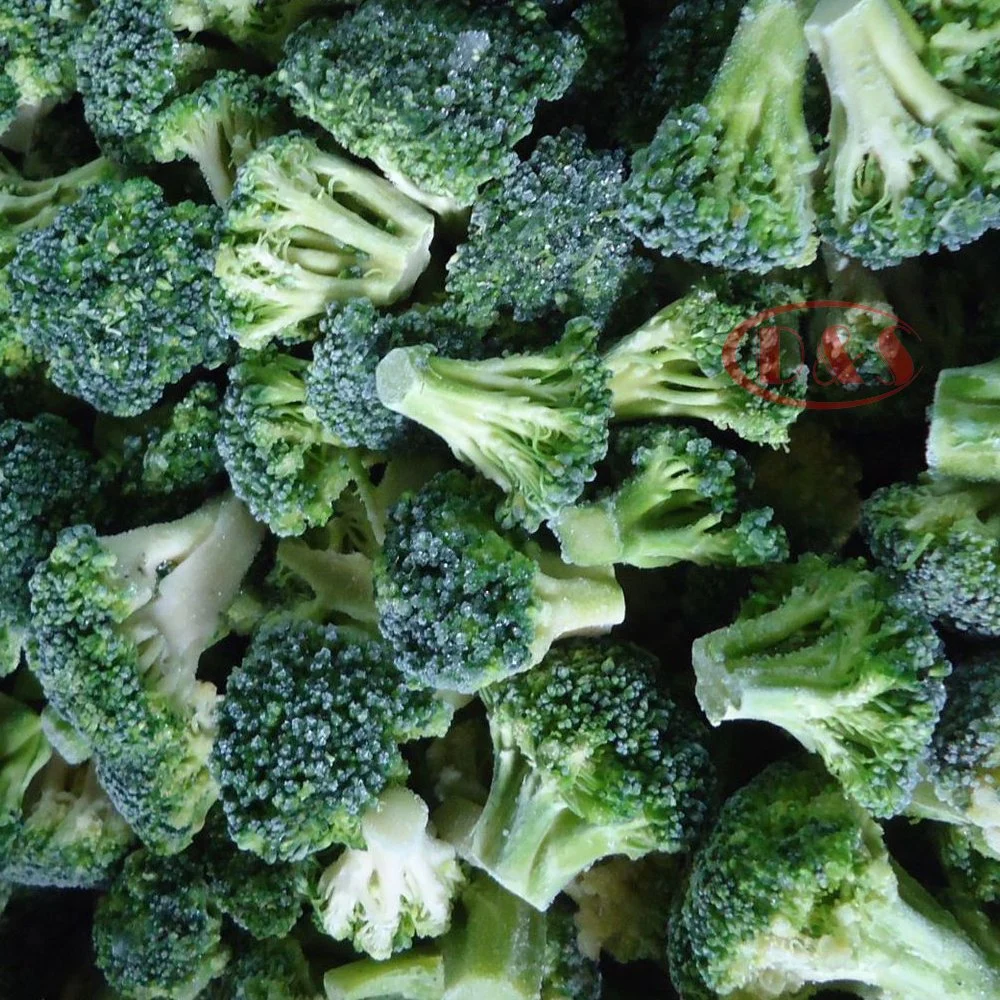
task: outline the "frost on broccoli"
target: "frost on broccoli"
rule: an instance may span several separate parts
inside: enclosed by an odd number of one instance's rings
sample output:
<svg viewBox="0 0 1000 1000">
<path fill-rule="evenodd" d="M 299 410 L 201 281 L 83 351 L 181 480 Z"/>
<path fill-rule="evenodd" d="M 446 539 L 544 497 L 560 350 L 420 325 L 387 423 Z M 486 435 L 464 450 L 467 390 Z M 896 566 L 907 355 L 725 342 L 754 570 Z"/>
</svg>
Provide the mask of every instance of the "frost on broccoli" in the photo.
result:
<svg viewBox="0 0 1000 1000">
<path fill-rule="evenodd" d="M 206 767 L 215 733 L 216 688 L 196 676 L 201 654 L 217 640 L 224 611 L 235 597 L 264 533 L 231 494 L 210 502 L 180 520 L 134 529 L 119 535 L 99 537 L 89 524 L 62 531 L 51 554 L 31 578 L 32 628 L 29 662 L 53 707 L 91 747 L 99 779 L 117 809 L 148 847 L 161 854 L 182 850 L 201 827 L 218 791 Z"/>
<path fill-rule="evenodd" d="M 259 349 L 275 338 L 300 341 L 316 335 L 301 326 L 322 314 L 330 303 L 365 296 L 381 307 L 405 298 L 430 261 L 429 247 L 434 233 L 434 217 L 379 175 L 337 154 L 324 151 L 313 140 L 296 132 L 265 141 L 250 154 L 241 168 L 225 212 L 214 272 L 222 289 L 215 306 L 220 320 L 242 347 Z"/>
<path fill-rule="evenodd" d="M 978 481 L 1000 482 L 1000 451 L 997 447 L 997 407 L 1000 402 L 1000 363 L 996 360 L 977 365 L 943 370 L 939 374 L 929 415 L 930 424 L 927 442 L 927 465 L 936 476 Z"/>
<path fill-rule="evenodd" d="M 806 24 L 806 35 L 823 68 L 831 98 L 829 145 L 817 198 L 821 234 L 840 250 L 875 268 L 888 267 L 906 258 L 971 243 L 1000 222 L 1000 108 L 963 99 L 936 80 L 919 59 L 925 39 L 900 5 L 888 0 L 821 0 Z"/>
<path fill-rule="evenodd" d="M 500 529 L 493 516 L 498 494 L 488 484 L 453 471 L 438 475 L 418 492 L 405 495 L 391 512 L 383 552 L 376 564 L 375 587 L 380 629 L 393 652 L 398 669 L 413 683 L 469 693 L 491 683 L 539 664 L 553 642 L 568 635 L 606 632 L 624 619 L 624 597 L 609 567 L 574 568 L 530 541 L 520 529 Z"/>
<path fill-rule="evenodd" d="M 560 542 L 563 558 L 576 565 L 605 565 L 618 562 L 643 568 L 666 567 L 685 560 L 702 565 L 755 565 L 787 559 L 788 545 L 783 528 L 772 523 L 771 508 L 751 508 L 746 499 L 753 480 L 748 464 L 735 452 L 717 446 L 690 426 L 649 424 L 619 430 L 612 440 L 611 457 L 615 486 L 595 499 L 563 508 L 549 524 Z"/>
<path fill-rule="evenodd" d="M 205 1000 L 316 1000 L 317 991 L 313 984 L 309 964 L 297 939 L 292 936 L 260 942 L 243 939 L 233 945 L 231 959 L 219 977 L 213 980 L 200 996 Z"/>
<path fill-rule="evenodd" d="M 596 351 L 597 330 L 588 319 L 570 321 L 558 343 L 540 352 L 466 361 L 440 357 L 431 345 L 394 349 L 378 364 L 376 386 L 381 403 L 441 436 L 459 460 L 467 463 L 502 489 L 507 497 L 497 510 L 502 525 L 521 524 L 530 532 L 578 498 L 606 450 L 610 411 L 607 372 Z"/>
<path fill-rule="evenodd" d="M 371 160 L 402 189 L 437 212 L 452 213 L 473 203 L 479 186 L 514 169 L 513 146 L 530 132 L 538 102 L 556 100 L 566 92 L 586 55 L 574 31 L 553 29 L 543 18 L 524 16 L 509 4 L 476 5 L 458 0 L 368 0 L 354 12 L 338 20 L 315 19 L 290 37 L 277 75 L 296 112 L 317 122 L 351 153 Z"/>
<path fill-rule="evenodd" d="M 649 145 L 636 152 L 626 192 L 626 222 L 646 246 L 711 265 L 762 273 L 781 267 L 802 267 L 814 261 L 817 247 L 811 176 L 817 164 L 803 111 L 803 92 L 808 54 L 799 7 L 793 0 L 748 0 L 727 51 L 704 101 L 668 113 Z"/>
<path fill-rule="evenodd" d="M 314 902 L 320 927 L 331 937 L 352 942 L 356 950 L 378 959 L 388 959 L 392 954 L 409 948 L 415 937 L 439 937 L 450 927 L 453 898 L 464 880 L 454 847 L 436 838 L 428 827 L 428 809 L 422 799 L 404 787 L 391 787 L 361 816 L 360 825 L 364 848 L 348 848 L 320 877 Z"/>
<path fill-rule="evenodd" d="M 951 670 L 941 642 L 925 617 L 910 608 L 883 574 L 866 569 L 862 560 L 842 563 L 808 554 L 793 564 L 771 567 L 760 576 L 733 624 L 696 639 L 692 651 L 699 701 L 713 725 L 733 719 L 757 719 L 780 726 L 820 757 L 848 794 L 877 816 L 894 816 L 908 804 L 928 755 L 931 738 L 945 699 L 944 679 Z"/>
</svg>

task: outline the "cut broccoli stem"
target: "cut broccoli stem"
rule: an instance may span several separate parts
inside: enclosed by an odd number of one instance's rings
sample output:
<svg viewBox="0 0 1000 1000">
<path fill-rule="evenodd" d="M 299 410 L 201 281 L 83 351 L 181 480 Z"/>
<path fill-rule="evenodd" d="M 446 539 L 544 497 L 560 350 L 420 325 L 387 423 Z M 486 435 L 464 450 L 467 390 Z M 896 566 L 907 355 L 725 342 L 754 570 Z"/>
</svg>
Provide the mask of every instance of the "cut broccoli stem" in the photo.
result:
<svg viewBox="0 0 1000 1000">
<path fill-rule="evenodd" d="M 51 748 L 44 736 L 38 715 L 12 698 L 0 693 L 0 847 L 4 846 L 4 835 L 8 815 L 13 814 L 20 816 L 22 799 L 32 779 L 51 757 Z"/>
<path fill-rule="evenodd" d="M 998 426 L 1000 422 L 1000 359 L 971 367 L 944 370 L 939 375 L 930 414 L 930 427 L 927 444 L 927 462 L 930 469 L 939 475 L 972 480 L 1000 480 L 1000 451 L 997 447 Z"/>
<path fill-rule="evenodd" d="M 327 1000 L 370 1000 L 374 998 L 397 997 L 403 1000 L 441 1000 L 444 992 L 444 966 L 441 956 L 409 952 L 384 963 L 369 959 L 351 963 L 329 971 L 323 979 Z"/>
</svg>

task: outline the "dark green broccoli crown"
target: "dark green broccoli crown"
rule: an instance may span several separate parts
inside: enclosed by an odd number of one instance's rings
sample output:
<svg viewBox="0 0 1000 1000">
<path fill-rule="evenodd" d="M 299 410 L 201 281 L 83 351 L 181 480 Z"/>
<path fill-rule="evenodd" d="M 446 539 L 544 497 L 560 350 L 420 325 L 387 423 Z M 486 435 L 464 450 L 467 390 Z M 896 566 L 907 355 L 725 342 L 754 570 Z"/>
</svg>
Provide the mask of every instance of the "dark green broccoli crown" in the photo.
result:
<svg viewBox="0 0 1000 1000">
<path fill-rule="evenodd" d="M 229 386 L 224 400 L 218 448 L 235 491 L 258 520 L 266 522 L 274 533 L 284 536 L 300 534 L 309 527 L 322 525 L 331 517 L 333 504 L 355 475 L 362 457 L 344 447 L 344 442 L 324 426 L 308 402 L 306 379 L 309 362 L 271 347 L 258 352 L 245 352 L 229 372 Z"/>
<path fill-rule="evenodd" d="M 816 251 L 810 175 L 817 164 L 804 117 L 802 93 L 808 54 L 799 11 L 792 0 L 752 0 L 745 7 L 730 46 L 704 101 L 668 113 L 650 144 L 635 154 L 627 190 L 626 222 L 646 246 L 711 265 L 761 273 L 780 267 L 800 267 L 813 261 Z M 768 67 L 781 65 L 780 74 Z"/>
<path fill-rule="evenodd" d="M 446 710 L 427 691 L 408 691 L 384 644 L 350 630 L 299 621 L 278 622 L 261 627 L 241 665 L 231 675 L 219 713 L 219 733 L 212 758 L 231 835 L 238 845 L 270 861 L 299 859 L 336 843 L 360 844 L 360 817 L 389 783 L 407 773 L 398 745 L 440 729 Z"/>
<path fill-rule="evenodd" d="M 389 175 L 400 175 L 419 190 L 464 206 L 472 203 L 481 184 L 510 172 L 516 163 L 512 147 L 530 131 L 538 100 L 556 100 L 566 91 L 586 55 L 574 32 L 555 30 L 540 19 L 523 18 L 508 5 L 478 9 L 460 0 L 369 0 L 356 11 L 337 21 L 318 19 L 303 26 L 288 41 L 278 77 L 295 110 L 319 123 L 353 154 L 372 159 Z"/>
<path fill-rule="evenodd" d="M 1000 493 L 993 484 L 972 484 L 955 480 L 929 479 L 915 484 L 896 484 L 876 491 L 862 507 L 861 530 L 875 558 L 893 572 L 916 607 L 955 631 L 981 636 L 1000 636 L 1000 521 L 995 514 Z"/>
<path fill-rule="evenodd" d="M 282 939 L 259 942 L 243 939 L 235 943 L 233 957 L 220 977 L 212 982 L 202 996 L 206 1000 L 314 1000 L 317 992 L 313 984 L 309 966 L 298 941 L 290 936 Z"/>
<path fill-rule="evenodd" d="M 148 410 L 169 386 L 197 365 L 221 363 L 225 344 L 208 311 L 217 210 L 189 202 L 168 206 L 160 187 L 145 178 L 117 184 L 102 184 L 87 188 L 76 202 L 62 209 L 48 228 L 26 234 L 20 241 L 9 271 L 13 313 L 26 344 L 46 359 L 50 379 L 65 392 L 85 400 L 99 410 L 123 417 Z"/>
<path fill-rule="evenodd" d="M 322 337 L 314 346 L 312 363 L 306 376 L 307 401 L 327 429 L 350 446 L 384 450 L 404 444 L 412 435 L 416 425 L 381 404 L 376 391 L 375 371 L 381 358 L 393 348 L 429 343 L 446 355 L 464 357 L 478 353 L 480 334 L 451 303 L 425 307 L 416 307 L 399 314 L 380 313 L 368 298 L 358 298 L 343 304 L 332 304 L 319 324 Z"/>
<path fill-rule="evenodd" d="M 556 904 L 546 913 L 546 942 L 542 980 L 541 1000 L 600 1000 L 602 993 L 602 979 L 599 964 L 582 954 L 577 943 L 577 930 L 571 907 Z"/>
<path fill-rule="evenodd" d="M 30 602 L 28 581 L 37 564 L 47 556 L 59 531 L 74 521 L 85 519 L 94 507 L 98 487 L 92 458 L 80 447 L 76 432 L 60 417 L 44 414 L 27 423 L 10 420 L 0 422 L 0 548 L 3 552 L 0 570 L 0 614 L 8 624 L 26 624 Z"/>
<path fill-rule="evenodd" d="M 469 236 L 448 264 L 448 290 L 459 298 L 475 322 L 486 327 L 499 312 L 511 313 L 517 322 L 529 322 L 557 312 L 568 316 L 587 315 L 602 325 L 620 296 L 632 250 L 632 238 L 621 221 L 624 162 L 620 152 L 592 152 L 580 132 L 566 129 L 553 137 L 543 137 L 529 159 L 516 167 L 512 173 L 484 188 L 473 209 Z"/>
<path fill-rule="evenodd" d="M 158 859 L 141 850 L 131 855 L 107 894 L 99 902 L 94 916 L 93 939 L 96 962 L 112 987 L 126 996 L 141 998 L 193 998 L 225 967 L 230 953 L 222 941 L 222 919 L 206 883 L 195 866 L 185 858 Z"/>
<path fill-rule="evenodd" d="M 485 482 L 454 471 L 440 474 L 417 493 L 404 496 L 391 512 L 383 552 L 377 563 L 375 581 L 380 630 L 392 648 L 397 666 L 410 680 L 438 688 L 467 689 L 505 676 L 527 663 L 534 634 L 532 614 L 538 601 L 535 590 L 538 564 L 521 550 L 527 539 L 519 530 L 500 531 L 492 516 L 498 493 Z"/>
<path fill-rule="evenodd" d="M 497 747 L 516 747 L 531 763 L 533 768 L 555 782 L 570 809 L 586 821 L 597 825 L 634 824 L 636 842 L 648 850 L 679 851 L 691 845 L 705 820 L 712 795 L 714 771 L 706 745 L 706 727 L 656 687 L 656 658 L 636 647 L 609 640 L 570 639 L 554 647 L 538 667 L 481 691 Z"/>
</svg>

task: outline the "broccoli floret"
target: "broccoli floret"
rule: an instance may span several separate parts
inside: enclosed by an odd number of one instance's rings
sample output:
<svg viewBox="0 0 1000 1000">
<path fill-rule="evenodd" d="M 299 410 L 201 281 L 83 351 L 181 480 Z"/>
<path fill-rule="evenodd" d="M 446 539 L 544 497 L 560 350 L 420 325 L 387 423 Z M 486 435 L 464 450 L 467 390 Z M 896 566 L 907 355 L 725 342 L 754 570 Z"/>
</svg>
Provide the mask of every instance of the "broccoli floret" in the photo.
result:
<svg viewBox="0 0 1000 1000">
<path fill-rule="evenodd" d="M 235 597 L 264 533 L 230 494 L 177 521 L 139 528 L 111 537 L 99 537 L 89 524 L 62 531 L 52 552 L 31 579 L 32 627 L 29 661 L 54 709 L 88 742 L 96 759 L 97 775 L 113 803 L 147 846 L 161 854 L 182 850 L 201 826 L 218 792 L 206 766 L 215 730 L 216 687 L 196 677 L 200 655 L 217 639 L 223 613 Z"/>
<path fill-rule="evenodd" d="M 960 931 L 950 916 L 891 861 L 878 826 L 821 770 L 788 763 L 773 765 L 728 800 L 711 835 L 694 859 L 690 882 L 670 928 L 671 973 L 678 990 L 686 997 L 800 996 L 803 988 L 846 982 L 851 992 L 893 1000 L 932 1000 L 936 997 L 973 1000 L 998 994 L 1000 973 Z"/>
<path fill-rule="evenodd" d="M 1000 854 L 990 845 L 981 828 L 959 825 L 942 825 L 935 828 L 935 841 L 951 887 L 981 904 L 992 904 L 1000 902 Z"/>
<path fill-rule="evenodd" d="M 24 800 L 33 778 L 46 765 L 51 755 L 51 748 L 44 736 L 39 715 L 7 694 L 0 693 L 0 874 L 3 869 L 20 827 Z"/>
<path fill-rule="evenodd" d="M 335 843 L 362 846 L 361 816 L 387 787 L 403 780 L 407 772 L 399 745 L 424 736 L 443 734 L 451 712 L 428 691 L 408 690 L 383 643 L 357 631 L 294 620 L 265 624 L 256 634 L 247 655 L 229 678 L 218 721 L 219 732 L 211 762 L 233 840 L 268 861 L 301 859 Z"/>
<path fill-rule="evenodd" d="M 309 362 L 271 347 L 257 352 L 246 351 L 229 371 L 229 385 L 223 405 L 218 448 L 236 494 L 246 502 L 252 514 L 279 536 L 297 535 L 330 519 L 336 500 L 353 480 L 364 480 L 375 455 L 346 447 L 343 441 L 324 426 L 308 401 L 307 380 Z"/>
<path fill-rule="evenodd" d="M 429 248 L 434 232 L 434 217 L 380 176 L 336 154 L 325 151 L 305 135 L 291 133 L 266 141 L 251 152 L 241 167 L 225 215 L 214 271 L 222 290 L 216 309 L 231 334 L 243 347 L 259 349 L 277 337 L 301 340 L 316 334 L 302 330 L 302 324 L 322 314 L 330 303 L 365 296 L 378 305 L 387 305 L 407 296 L 430 260 Z"/>
<path fill-rule="evenodd" d="M 353 4 L 354 0 L 201 0 L 212 28 L 238 44 L 274 62 L 280 59 L 287 36 L 305 20 L 323 11 Z"/>
<path fill-rule="evenodd" d="M 159 162 L 169 162 L 188 156 L 197 163 L 215 200 L 224 205 L 232 192 L 237 170 L 259 144 L 282 130 L 287 121 L 287 114 L 270 80 L 252 76 L 244 71 L 221 71 L 194 91 L 179 98 L 153 117 L 147 144 L 153 158 Z"/>
<path fill-rule="evenodd" d="M 352 941 L 355 949 L 381 960 L 410 947 L 414 937 L 438 937 L 449 929 L 453 899 L 464 880 L 454 847 L 436 838 L 428 828 L 428 808 L 421 798 L 406 788 L 392 786 L 361 816 L 360 825 L 364 849 L 349 848 L 325 870 L 319 881 L 314 902 L 318 922 L 325 933 L 336 939 Z"/>
<path fill-rule="evenodd" d="M 235 946 L 233 956 L 220 977 L 214 980 L 201 996 L 206 1000 L 315 1000 L 317 992 L 313 985 L 308 962 L 296 938 L 288 938 L 261 942 L 243 941 Z"/>
<path fill-rule="evenodd" d="M 915 607 L 952 630 L 977 636 L 1000 636 L 1000 519 L 997 514 L 1000 491 L 995 484 L 924 478 L 915 484 L 897 483 L 876 491 L 862 506 L 861 530 L 874 557 L 896 575 Z"/>
<path fill-rule="evenodd" d="M 538 102 L 556 100 L 564 94 L 586 58 L 584 48 L 574 31 L 553 29 L 541 18 L 524 17 L 511 5 L 477 6 L 460 0 L 368 0 L 356 11 L 336 21 L 316 19 L 290 37 L 277 75 L 296 111 L 320 124 L 354 155 L 370 159 L 403 190 L 436 211 L 449 214 L 472 204 L 482 183 L 509 173 L 517 163 L 512 147 L 530 132 Z"/>
<path fill-rule="evenodd" d="M 591 152 L 582 133 L 566 129 L 553 137 L 542 137 L 528 161 L 519 164 L 510 175 L 487 186 L 478 197 L 471 218 L 470 233 L 448 265 L 447 290 L 458 298 L 474 323 L 486 328 L 501 314 L 511 314 L 517 322 L 531 322 L 557 312 L 569 316 L 587 315 L 602 326 L 621 294 L 632 255 L 632 239 L 621 220 L 624 162 L 620 152 Z"/>
<path fill-rule="evenodd" d="M 319 323 L 321 338 L 314 346 L 312 363 L 306 375 L 307 399 L 326 428 L 349 446 L 382 450 L 409 445 L 415 425 L 400 414 L 385 407 L 379 400 L 376 388 L 376 371 L 380 359 L 395 348 L 429 343 L 447 356 L 468 357 L 478 355 L 481 335 L 450 302 L 427 307 L 417 306 L 399 314 L 380 313 L 369 298 L 357 298 L 343 304 L 332 303 Z"/>
<path fill-rule="evenodd" d="M 636 152 L 626 190 L 625 222 L 648 247 L 706 264 L 759 273 L 779 267 L 801 267 L 814 261 L 817 248 L 811 176 L 817 164 L 803 110 L 803 92 L 808 55 L 800 9 L 794 0 L 748 0 L 725 56 L 704 101 L 668 113 L 650 144 Z"/>
<path fill-rule="evenodd" d="M 602 1000 L 602 976 L 597 962 L 581 953 L 577 945 L 575 926 L 570 906 L 555 904 L 546 913 L 546 944 L 544 956 L 540 1000 Z"/>
<path fill-rule="evenodd" d="M 938 376 L 933 403 L 929 413 L 930 423 L 927 444 L 927 465 L 935 475 L 977 481 L 1000 481 L 1000 451 L 997 447 L 995 415 L 1000 395 L 1000 361 L 991 361 L 979 365 L 943 370 Z"/>
<path fill-rule="evenodd" d="M 731 378 L 723 363 L 728 340 L 735 329 L 763 309 L 802 300 L 801 289 L 769 282 L 759 285 L 750 296 L 733 289 L 706 282 L 700 283 L 606 350 L 603 360 L 611 372 L 610 387 L 615 418 L 622 420 L 674 417 L 708 420 L 722 430 L 731 430 L 748 441 L 779 447 L 788 443 L 789 427 L 803 411 L 800 406 L 777 403 L 747 390 Z M 784 365 L 782 374 L 790 381 L 780 386 L 781 395 L 793 400 L 805 397 L 806 379 L 796 357 L 790 370 Z M 746 336 L 734 348 L 741 370 L 751 379 L 757 372 L 758 360 L 752 337 Z"/>
<path fill-rule="evenodd" d="M 840 250 L 875 268 L 887 267 L 907 258 L 969 243 L 1000 224 L 999 109 L 962 99 L 936 81 L 919 60 L 923 37 L 899 5 L 887 0 L 821 0 L 805 26 L 809 44 L 821 62 L 831 96 L 830 144 L 817 197 L 821 234 Z"/>
<path fill-rule="evenodd" d="M 442 836 L 456 843 L 460 854 L 531 905 L 543 911 L 570 882 L 599 859 L 617 853 L 636 859 L 654 851 L 676 853 L 691 847 L 699 833 L 714 791 L 714 771 L 706 746 L 704 725 L 656 687 L 656 659 L 636 647 L 613 642 L 578 639 L 554 648 L 538 667 L 515 678 L 485 687 L 479 693 L 487 709 L 494 748 L 494 773 L 488 800 L 470 828 L 470 809 L 443 809 L 440 815 Z"/>
<path fill-rule="evenodd" d="M 224 360 L 225 343 L 209 313 L 212 255 L 218 221 L 217 210 L 187 202 L 169 206 L 160 187 L 148 179 L 139 178 L 121 183 L 105 183 L 86 188 L 74 203 L 62 208 L 48 227 L 22 235 L 9 268 L 11 311 L 24 342 L 47 361 L 49 378 L 62 390 L 116 416 L 132 416 L 153 407 L 166 388 L 198 365 L 217 365 Z"/>
<path fill-rule="evenodd" d="M 609 407 L 608 374 L 596 351 L 597 330 L 588 319 L 570 321 L 560 341 L 546 350 L 529 354 L 511 354 L 474 362 L 440 357 L 430 345 L 392 350 L 380 363 L 376 373 L 376 387 L 381 404 L 421 424 L 443 438 L 458 459 L 471 465 L 502 489 L 507 497 L 497 510 L 502 526 L 520 523 L 530 532 L 578 498 L 607 450 Z"/>
<path fill-rule="evenodd" d="M 539 663 L 555 640 L 566 635 L 605 632 L 624 619 L 624 597 L 609 567 L 574 568 L 534 544 L 518 529 L 499 529 L 493 517 L 497 493 L 484 482 L 455 471 L 439 474 L 417 493 L 405 495 L 391 513 L 383 552 L 376 564 L 375 588 L 380 630 L 392 648 L 397 666 L 413 683 L 468 693 Z"/>
<path fill-rule="evenodd" d="M 563 559 L 578 566 L 623 563 L 643 568 L 666 567 L 685 560 L 701 565 L 754 565 L 787 559 L 788 545 L 783 528 L 771 523 L 773 513 L 770 508 L 749 508 L 746 495 L 753 481 L 749 466 L 735 451 L 719 447 L 689 426 L 648 424 L 619 430 L 613 438 L 611 453 L 617 486 L 597 499 L 563 508 L 549 524 L 560 542 Z"/>
<path fill-rule="evenodd" d="M 770 568 L 760 576 L 733 624 L 696 639 L 692 651 L 699 702 L 713 725 L 736 719 L 756 719 L 780 726 L 821 758 L 849 795 L 877 816 L 893 816 L 906 806 L 920 775 L 945 698 L 944 679 L 951 670 L 941 642 L 925 617 L 909 608 L 885 575 L 867 569 L 862 559 L 841 563 L 809 554 L 793 564 Z"/>
<path fill-rule="evenodd" d="M 222 940 L 222 918 L 214 899 L 198 869 L 187 857 L 162 859 L 141 850 L 131 854 L 107 894 L 100 899 L 94 915 L 93 939 L 96 962 L 112 987 L 133 1000 L 194 1000 L 214 977 L 221 975 L 229 959 L 229 950 Z"/>
</svg>

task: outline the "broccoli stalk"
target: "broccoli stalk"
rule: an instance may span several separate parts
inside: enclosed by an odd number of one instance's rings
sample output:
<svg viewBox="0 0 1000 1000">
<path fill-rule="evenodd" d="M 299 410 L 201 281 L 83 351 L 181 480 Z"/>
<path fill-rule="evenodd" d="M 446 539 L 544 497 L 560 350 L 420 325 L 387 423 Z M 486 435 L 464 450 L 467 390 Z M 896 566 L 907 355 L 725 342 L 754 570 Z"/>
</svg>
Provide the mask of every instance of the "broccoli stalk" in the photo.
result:
<svg viewBox="0 0 1000 1000">
<path fill-rule="evenodd" d="M 963 368 L 947 369 L 940 372 L 930 413 L 930 425 L 927 443 L 927 465 L 937 475 L 977 481 L 1000 481 L 1000 451 L 996 446 L 995 414 L 1000 396 L 1000 359 L 982 364 Z"/>
<path fill-rule="evenodd" d="M 431 346 L 393 349 L 379 364 L 376 374 L 378 394 L 382 404 L 442 436 L 458 459 L 469 463 L 509 495 L 498 512 L 504 526 L 520 521 L 530 532 L 580 495 L 586 482 L 594 478 L 594 466 L 607 450 L 608 407 L 607 373 L 594 350 L 597 332 L 588 320 L 570 322 L 561 340 L 550 349 L 534 354 L 515 354 L 479 361 L 464 361 L 438 357 Z"/>
<path fill-rule="evenodd" d="M 36 713 L 7 695 L 0 693 L 0 859 L 5 859 L 19 828 L 23 800 L 33 777 L 44 767 L 51 755 L 51 749 L 42 731 L 40 719 Z"/>
</svg>

